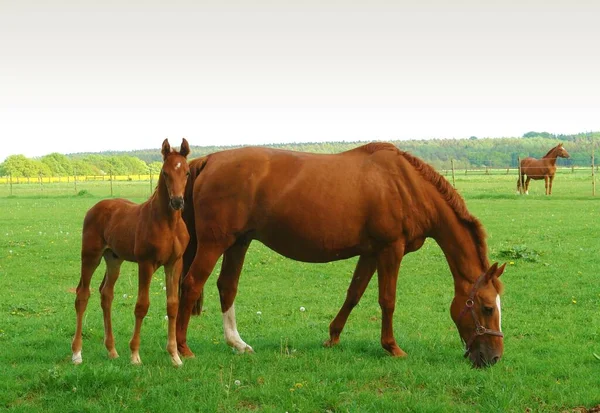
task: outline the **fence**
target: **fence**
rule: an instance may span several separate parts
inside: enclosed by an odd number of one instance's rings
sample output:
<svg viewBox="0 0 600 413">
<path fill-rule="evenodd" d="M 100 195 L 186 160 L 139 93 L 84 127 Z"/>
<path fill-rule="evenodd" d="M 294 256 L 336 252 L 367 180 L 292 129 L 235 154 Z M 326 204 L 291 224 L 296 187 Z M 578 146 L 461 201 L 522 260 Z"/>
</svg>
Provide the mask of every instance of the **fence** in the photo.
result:
<svg viewBox="0 0 600 413">
<path fill-rule="evenodd" d="M 14 177 L 8 176 L 0 177 L 0 196 L 42 196 L 81 195 L 90 194 L 101 197 L 113 197 L 146 198 L 154 191 L 158 176 L 154 175 L 88 176 L 36 177 Z M 459 190 L 469 186 L 474 182 L 479 182 L 482 186 L 486 185 L 490 188 L 500 185 L 504 191 L 516 189 L 516 185 L 518 174 L 518 168 L 510 167 L 457 168 L 452 161 L 437 169 L 443 175 Z M 594 168 L 570 167 L 557 168 L 556 176 L 559 182 L 565 177 L 570 177 L 569 182 L 577 184 L 568 189 L 570 193 L 584 196 L 595 195 L 595 189 L 598 172 L 598 166 L 594 164 Z M 591 192 L 589 186 L 586 182 L 591 183 Z M 535 187 L 540 184 L 531 184 Z M 543 192 L 543 182 L 541 186 Z"/>
</svg>

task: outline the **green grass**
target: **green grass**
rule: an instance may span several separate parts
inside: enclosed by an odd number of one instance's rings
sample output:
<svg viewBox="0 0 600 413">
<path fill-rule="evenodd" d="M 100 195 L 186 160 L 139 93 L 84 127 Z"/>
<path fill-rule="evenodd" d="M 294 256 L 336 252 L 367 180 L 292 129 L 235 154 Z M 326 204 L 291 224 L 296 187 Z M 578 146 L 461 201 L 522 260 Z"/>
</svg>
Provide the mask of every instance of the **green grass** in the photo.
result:
<svg viewBox="0 0 600 413">
<path fill-rule="evenodd" d="M 244 411 L 303 412 L 431 411 L 474 412 L 570 411 L 577 406 L 591 407 L 600 404 L 600 362 L 593 356 L 600 353 L 600 241 L 600 198 L 591 198 L 591 180 L 579 174 L 557 176 L 552 197 L 543 196 L 543 182 L 532 182 L 529 197 L 514 195 L 516 178 L 509 176 L 461 175 L 455 180 L 472 213 L 479 217 L 487 228 L 490 259 L 509 263 L 503 277 L 507 289 L 502 301 L 505 356 L 495 367 L 478 371 L 462 358 L 462 347 L 448 311 L 452 295 L 452 279 L 441 250 L 430 239 L 419 252 L 408 255 L 402 263 L 394 324 L 399 345 L 410 355 L 405 359 L 394 359 L 385 354 L 379 343 L 381 317 L 374 280 L 348 321 L 340 346 L 329 350 L 321 345 L 327 337 L 328 325 L 342 303 L 356 259 L 328 264 L 303 264 L 286 259 L 253 242 L 247 257 L 236 305 L 240 334 L 257 352 L 252 355 L 234 355 L 224 342 L 215 275 L 208 279 L 204 314 L 191 320 L 187 341 L 198 356 L 173 369 L 166 351 L 164 276 L 160 270 L 151 285 L 151 307 L 142 329 L 141 366 L 130 366 L 128 344 L 132 332 L 137 281 L 135 264 L 125 263 L 116 290 L 112 316 L 120 359 L 108 360 L 102 342 L 103 328 L 97 288 L 102 277 L 102 266 L 94 276 L 92 294 L 84 323 L 83 366 L 71 365 L 70 343 L 75 328 L 74 291 L 78 281 L 81 222 L 87 209 L 108 193 L 105 186 L 81 186 L 86 196 L 64 195 L 59 191 L 39 194 L 34 184 L 11 197 L 0 197 L 0 402 L 0 410 L 73 412 L 170 411 L 234 412 Z M 148 183 L 119 183 L 119 194 L 141 202 L 149 193 Z"/>
</svg>

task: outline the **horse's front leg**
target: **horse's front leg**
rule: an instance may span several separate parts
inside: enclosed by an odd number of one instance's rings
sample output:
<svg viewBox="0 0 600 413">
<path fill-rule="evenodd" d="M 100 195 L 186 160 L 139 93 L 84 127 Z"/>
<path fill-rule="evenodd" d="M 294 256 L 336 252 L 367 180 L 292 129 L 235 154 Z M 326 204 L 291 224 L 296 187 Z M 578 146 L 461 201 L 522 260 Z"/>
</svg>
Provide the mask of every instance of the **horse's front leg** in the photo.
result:
<svg viewBox="0 0 600 413">
<path fill-rule="evenodd" d="M 253 353 L 253 348 L 244 341 L 239 334 L 236 323 L 234 302 L 237 292 L 240 274 L 243 266 L 244 260 L 249 244 L 243 243 L 237 243 L 232 246 L 224 253 L 221 270 L 217 283 L 219 291 L 223 322 L 224 336 L 227 344 L 235 349 L 240 353 L 248 352 Z"/>
<path fill-rule="evenodd" d="M 379 289 L 379 302 L 382 312 L 382 319 L 381 342 L 383 348 L 393 356 L 398 357 L 406 356 L 406 353 L 398 346 L 393 333 L 393 314 L 395 309 L 396 291 L 398 273 L 404 250 L 402 244 L 398 243 L 390 246 L 380 253 L 377 258 L 377 266 Z"/>
<path fill-rule="evenodd" d="M 545 186 L 545 194 L 548 195 L 549 195 L 549 176 L 547 175 L 544 176 Z"/>
<path fill-rule="evenodd" d="M 552 193 L 552 188 L 554 176 L 553 175 L 549 177 L 549 193 L 547 194 L 551 195 Z"/>
<path fill-rule="evenodd" d="M 148 311 L 149 305 L 149 289 L 152 276 L 156 269 L 156 264 L 149 262 L 140 262 L 138 265 L 138 295 L 134 313 L 135 315 L 135 325 L 133 335 L 130 341 L 131 359 L 131 364 L 141 364 L 141 360 L 139 355 L 140 339 L 140 333 L 143 320 Z"/>
<path fill-rule="evenodd" d="M 377 263 L 374 256 L 360 256 L 349 287 L 347 291 L 346 298 L 343 304 L 335 318 L 330 324 L 329 328 L 330 338 L 324 344 L 327 348 L 339 344 L 339 337 L 353 308 L 358 304 L 376 269 Z"/>
<path fill-rule="evenodd" d="M 167 351 L 171 355 L 171 359 L 174 366 L 178 366 L 183 365 L 178 353 L 176 338 L 176 323 L 179 301 L 179 280 L 183 263 L 182 258 L 180 258 L 171 264 L 165 265 L 166 287 L 168 327 Z"/>
</svg>

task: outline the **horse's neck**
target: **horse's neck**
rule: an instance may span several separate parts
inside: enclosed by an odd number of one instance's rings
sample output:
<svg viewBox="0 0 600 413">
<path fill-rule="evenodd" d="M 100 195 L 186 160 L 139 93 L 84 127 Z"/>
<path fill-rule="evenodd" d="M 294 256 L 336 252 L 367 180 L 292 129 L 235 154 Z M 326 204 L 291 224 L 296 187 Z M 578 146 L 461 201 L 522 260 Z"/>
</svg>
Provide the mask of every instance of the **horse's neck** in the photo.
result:
<svg viewBox="0 0 600 413">
<path fill-rule="evenodd" d="M 485 257 L 480 259 L 480 251 L 473 231 L 468 224 L 458 218 L 455 213 L 448 208 L 440 213 L 444 216 L 439 216 L 437 228 L 432 229 L 432 236 L 441 248 L 445 256 L 453 276 L 454 281 L 455 291 L 459 291 L 464 292 L 469 290 L 471 285 L 475 282 L 486 268 L 484 268 L 484 263 Z M 485 242 L 484 239 L 478 242 Z"/>
</svg>

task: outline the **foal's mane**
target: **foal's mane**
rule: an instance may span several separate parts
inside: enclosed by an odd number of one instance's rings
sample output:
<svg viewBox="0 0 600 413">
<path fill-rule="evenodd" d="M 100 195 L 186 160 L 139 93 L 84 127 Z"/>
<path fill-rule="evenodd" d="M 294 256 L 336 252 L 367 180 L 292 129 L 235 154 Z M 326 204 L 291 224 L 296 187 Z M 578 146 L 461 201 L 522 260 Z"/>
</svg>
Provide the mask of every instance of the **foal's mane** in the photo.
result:
<svg viewBox="0 0 600 413">
<path fill-rule="evenodd" d="M 489 267 L 489 262 L 487 256 L 486 234 L 480 221 L 469 212 L 463 199 L 444 177 L 437 172 L 431 166 L 420 159 L 406 152 L 399 150 L 396 146 L 389 143 L 377 142 L 364 145 L 363 149 L 370 153 L 382 150 L 391 150 L 396 152 L 409 162 L 422 177 L 433 185 L 439 192 L 458 217 L 466 226 L 469 230 L 475 243 L 482 268 L 486 271 Z"/>
</svg>

